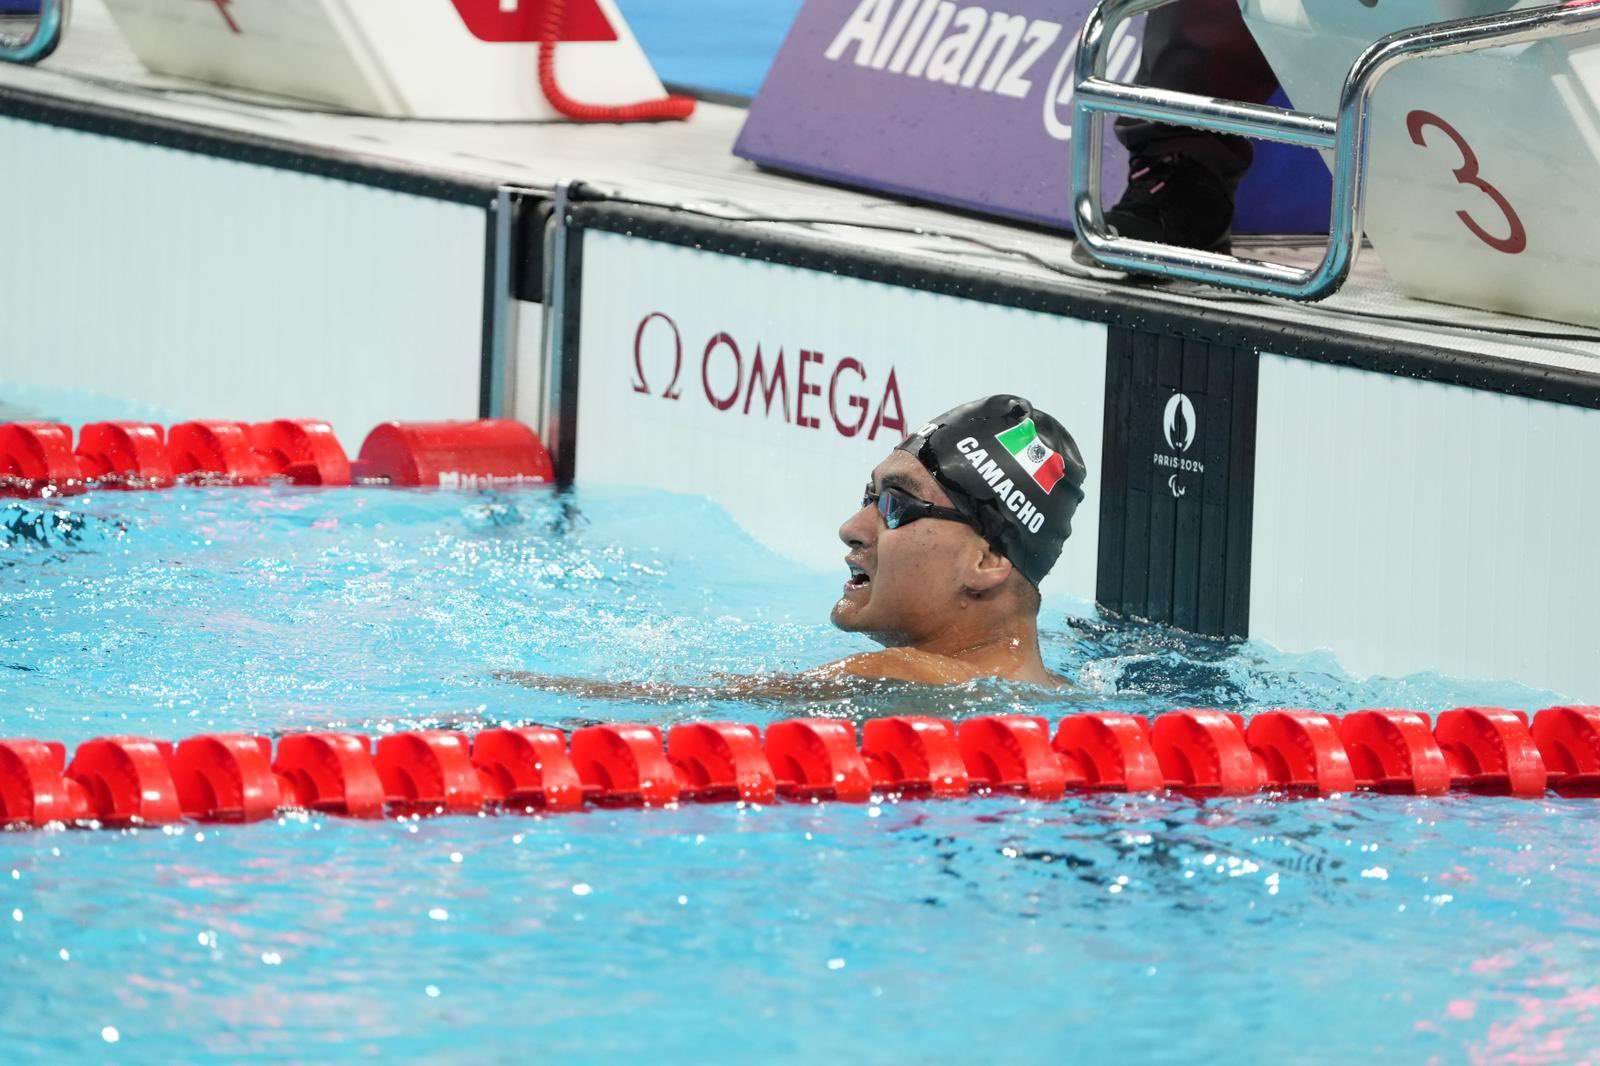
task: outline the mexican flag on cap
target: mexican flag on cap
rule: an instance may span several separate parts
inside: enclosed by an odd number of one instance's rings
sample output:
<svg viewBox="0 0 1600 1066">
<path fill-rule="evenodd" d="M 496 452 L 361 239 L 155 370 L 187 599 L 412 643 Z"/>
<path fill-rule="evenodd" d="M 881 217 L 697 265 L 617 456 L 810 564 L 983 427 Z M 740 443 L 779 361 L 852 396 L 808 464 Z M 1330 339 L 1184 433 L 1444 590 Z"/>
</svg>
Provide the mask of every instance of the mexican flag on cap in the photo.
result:
<svg viewBox="0 0 1600 1066">
<path fill-rule="evenodd" d="M 995 439 L 1002 445 L 1044 491 L 1048 495 L 1065 474 L 1065 462 L 1063 456 L 1052 449 L 1039 439 L 1035 425 L 1031 418 L 1027 418 L 1017 425 L 996 435 Z"/>
</svg>

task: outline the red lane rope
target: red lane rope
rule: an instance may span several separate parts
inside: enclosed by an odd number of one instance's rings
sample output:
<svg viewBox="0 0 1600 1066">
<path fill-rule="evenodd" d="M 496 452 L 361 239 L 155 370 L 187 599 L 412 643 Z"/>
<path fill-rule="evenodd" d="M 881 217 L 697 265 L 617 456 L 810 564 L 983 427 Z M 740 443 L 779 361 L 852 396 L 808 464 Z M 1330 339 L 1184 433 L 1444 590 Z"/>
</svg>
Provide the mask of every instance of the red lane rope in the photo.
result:
<svg viewBox="0 0 1600 1066">
<path fill-rule="evenodd" d="M 281 479 L 300 485 L 341 486 L 356 484 L 401 486 L 500 487 L 551 482 L 555 476 L 552 457 L 532 429 L 513 420 L 487 419 L 468 422 L 388 422 L 368 433 L 356 460 L 348 457 L 329 423 L 312 419 L 282 419 L 254 424 L 223 420 L 190 421 L 167 429 L 152 423 L 125 421 L 83 425 L 75 443 L 70 426 L 44 422 L 0 423 L 0 498 L 71 495 L 94 489 L 163 489 L 178 483 L 210 485 L 258 485 Z"/>
<path fill-rule="evenodd" d="M 1490 795 L 1600 797 L 1600 707 L 1553 707 L 1534 715 L 1479 706 L 1429 715 L 1409 710 L 1363 710 L 1340 717 L 1302 710 L 1267 711 L 1251 719 L 1214 710 L 1184 709 L 1146 718 L 1120 713 L 1079 714 L 1062 718 L 1054 734 L 1042 716 L 1000 715 L 953 720 L 908 716 L 870 720 L 861 731 L 838 719 L 796 719 L 772 724 L 692 723 L 661 730 L 641 723 L 590 726 L 567 735 L 548 727 L 500 728 L 473 735 L 426 729 L 372 739 L 351 733 L 293 733 L 277 741 L 239 734 L 209 734 L 172 743 L 136 737 L 100 737 L 80 745 L 69 763 L 61 743 L 24 739 L 0 740 L 0 826 L 158 826 L 183 820 L 251 822 L 296 809 L 353 817 L 580 810 L 585 807 L 660 807 L 686 802 L 867 801 L 876 797 L 948 797 L 1010 793 L 1048 802 L 1071 792 L 1173 792 L 1198 798 L 1266 793 L 1320 797 L 1357 790 L 1433 796 L 1456 790 Z"/>
<path fill-rule="evenodd" d="M 566 0 L 545 0 L 545 15 L 541 35 L 538 68 L 540 87 L 546 99 L 557 112 L 573 121 L 589 123 L 620 123 L 687 120 L 693 113 L 697 102 L 690 96 L 670 95 L 661 99 L 626 105 L 593 105 L 574 100 L 561 89 L 556 75 L 555 62 Z"/>
</svg>

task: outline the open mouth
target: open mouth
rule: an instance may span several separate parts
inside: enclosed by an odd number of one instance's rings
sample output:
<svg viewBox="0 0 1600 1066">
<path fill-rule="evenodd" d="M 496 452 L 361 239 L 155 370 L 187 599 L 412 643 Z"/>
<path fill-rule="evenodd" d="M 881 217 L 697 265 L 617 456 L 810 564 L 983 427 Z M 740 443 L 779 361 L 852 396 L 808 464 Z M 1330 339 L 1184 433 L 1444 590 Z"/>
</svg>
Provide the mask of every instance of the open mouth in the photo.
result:
<svg viewBox="0 0 1600 1066">
<path fill-rule="evenodd" d="M 844 585 L 846 591 L 862 589 L 871 584 L 871 578 L 864 569 L 856 565 L 847 563 L 850 574 Z"/>
</svg>

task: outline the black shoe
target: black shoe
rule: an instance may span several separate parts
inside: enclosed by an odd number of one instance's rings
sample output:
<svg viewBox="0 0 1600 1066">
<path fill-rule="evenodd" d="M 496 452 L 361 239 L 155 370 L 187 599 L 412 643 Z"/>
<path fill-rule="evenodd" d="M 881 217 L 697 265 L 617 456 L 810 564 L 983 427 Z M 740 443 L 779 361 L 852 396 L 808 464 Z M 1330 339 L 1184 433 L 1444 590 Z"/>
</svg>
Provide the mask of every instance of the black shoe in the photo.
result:
<svg viewBox="0 0 1600 1066">
<path fill-rule="evenodd" d="M 1118 203 L 1104 214 L 1107 225 L 1122 237 L 1230 254 L 1234 207 L 1232 189 L 1213 172 L 1183 154 L 1170 154 L 1152 157 L 1137 157 L 1130 161 L 1129 185 Z"/>
</svg>

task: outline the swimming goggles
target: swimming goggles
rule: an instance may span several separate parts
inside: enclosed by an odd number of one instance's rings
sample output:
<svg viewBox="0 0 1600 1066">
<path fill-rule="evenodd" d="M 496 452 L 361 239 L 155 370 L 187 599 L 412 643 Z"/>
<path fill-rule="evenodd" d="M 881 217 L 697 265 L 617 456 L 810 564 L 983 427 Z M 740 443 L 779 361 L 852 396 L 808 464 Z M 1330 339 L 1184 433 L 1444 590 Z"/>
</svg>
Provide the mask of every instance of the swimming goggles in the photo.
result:
<svg viewBox="0 0 1600 1066">
<path fill-rule="evenodd" d="M 880 490 L 875 489 L 869 484 L 864 491 L 862 506 L 876 508 L 887 528 L 892 530 L 911 522 L 926 518 L 935 518 L 959 522 L 981 532 L 976 522 L 961 512 L 951 508 L 942 507 L 919 499 L 892 487 L 886 487 Z"/>
</svg>

